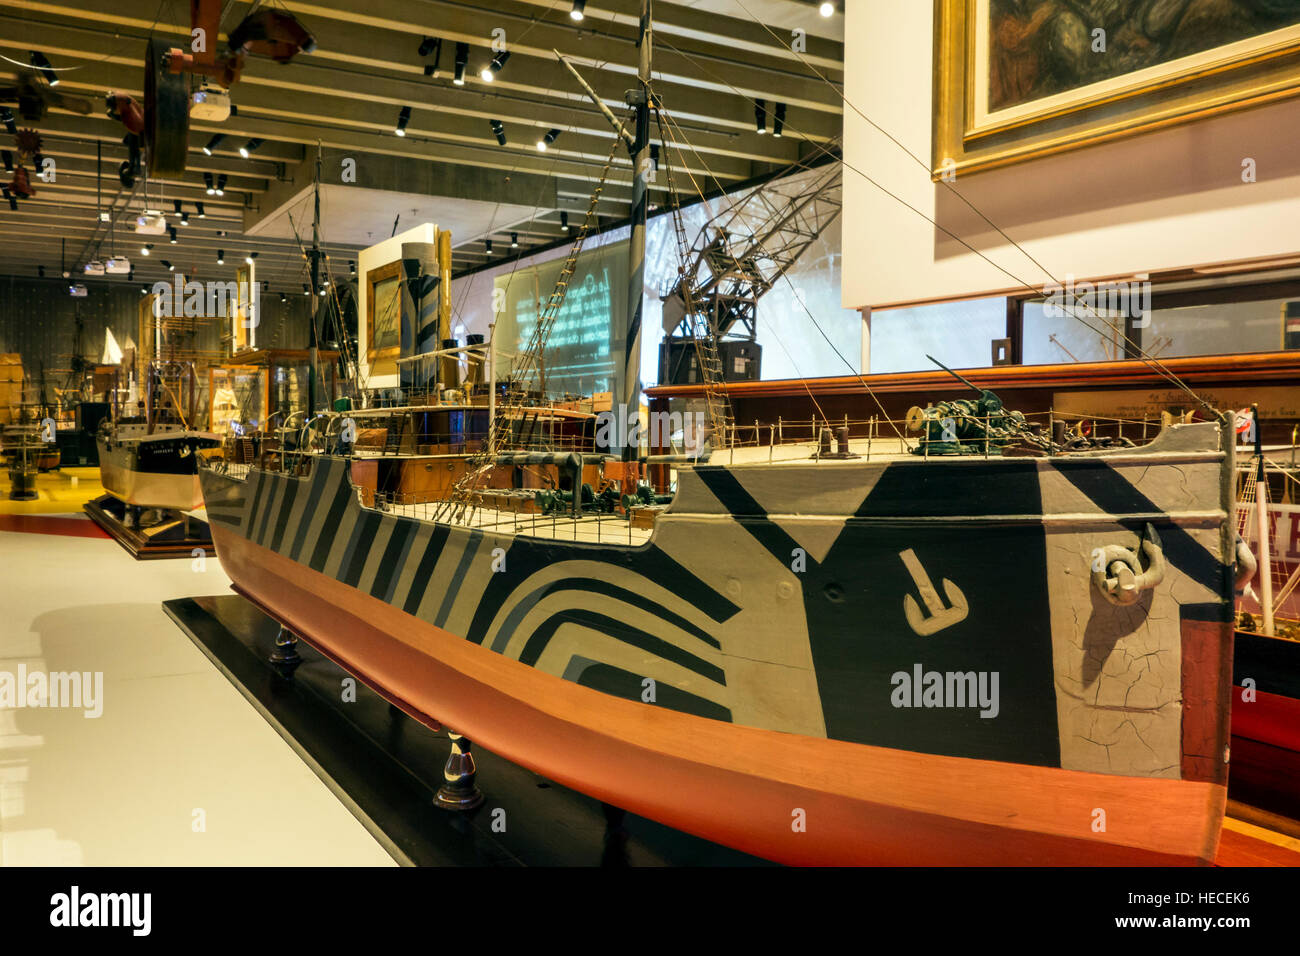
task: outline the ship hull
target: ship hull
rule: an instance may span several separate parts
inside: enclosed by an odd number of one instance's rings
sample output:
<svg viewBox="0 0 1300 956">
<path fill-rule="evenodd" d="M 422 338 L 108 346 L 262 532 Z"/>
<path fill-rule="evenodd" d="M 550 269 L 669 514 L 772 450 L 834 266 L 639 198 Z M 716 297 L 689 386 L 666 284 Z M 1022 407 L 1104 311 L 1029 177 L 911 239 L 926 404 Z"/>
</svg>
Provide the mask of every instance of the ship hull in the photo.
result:
<svg viewBox="0 0 1300 956">
<path fill-rule="evenodd" d="M 1214 857 L 1225 801 L 1232 651 L 1230 467 L 1213 426 L 1183 426 L 1143 450 L 1120 456 L 950 462 L 848 461 L 830 466 L 709 466 L 679 471 L 677 496 L 645 542 L 625 545 L 445 524 L 365 498 L 344 458 L 314 456 L 303 474 L 252 469 L 246 478 L 200 470 L 217 554 L 239 592 L 416 718 L 453 729 L 508 759 L 611 804 L 776 861 L 809 864 L 1157 864 L 1208 862 Z M 1103 600 L 1089 572 L 1097 548 L 1136 548 L 1142 539 L 1161 550 L 1163 567 L 1137 602 L 1118 607 Z"/>
<path fill-rule="evenodd" d="M 743 727 L 620 700 L 504 658 L 213 524 L 213 543 L 237 591 L 411 716 L 435 728 L 444 724 L 513 762 L 616 806 L 764 858 L 803 865 L 1184 865 L 1210 862 L 1214 856 L 1226 795 L 1224 786 L 1205 782 L 1098 774 L 1002 762 L 935 756 Z M 1110 818 L 1103 833 L 1091 829 L 1099 806 Z"/>
<path fill-rule="evenodd" d="M 202 507 L 203 499 L 197 470 L 198 449 L 213 447 L 220 443 L 217 436 L 204 433 L 177 432 L 153 438 L 132 439 L 123 441 L 98 440 L 101 482 L 106 491 L 130 506 L 188 511 Z"/>
</svg>

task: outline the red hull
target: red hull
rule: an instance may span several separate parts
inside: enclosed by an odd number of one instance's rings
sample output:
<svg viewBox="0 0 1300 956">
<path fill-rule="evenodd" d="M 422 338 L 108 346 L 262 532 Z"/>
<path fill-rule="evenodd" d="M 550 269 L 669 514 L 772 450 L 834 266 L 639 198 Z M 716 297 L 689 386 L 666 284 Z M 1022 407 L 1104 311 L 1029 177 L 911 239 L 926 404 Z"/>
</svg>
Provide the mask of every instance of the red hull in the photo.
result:
<svg viewBox="0 0 1300 956">
<path fill-rule="evenodd" d="M 412 715 L 435 727 L 443 723 L 495 753 L 572 788 L 638 814 L 756 855 L 791 864 L 850 865 L 1164 865 L 1208 862 L 1215 858 L 1225 787 L 1203 782 L 1099 774 L 999 762 L 928 755 L 743 727 L 623 700 L 562 680 L 482 648 L 212 524 L 218 556 L 240 592 L 332 659 Z M 1093 832 L 1094 809 L 1105 809 L 1107 832 Z"/>
</svg>

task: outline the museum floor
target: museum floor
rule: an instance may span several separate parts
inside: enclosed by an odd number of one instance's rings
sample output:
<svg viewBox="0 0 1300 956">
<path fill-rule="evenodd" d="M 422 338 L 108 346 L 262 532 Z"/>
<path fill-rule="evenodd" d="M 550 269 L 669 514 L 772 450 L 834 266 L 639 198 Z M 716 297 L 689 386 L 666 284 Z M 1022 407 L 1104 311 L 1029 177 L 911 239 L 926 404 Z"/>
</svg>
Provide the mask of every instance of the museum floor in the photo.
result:
<svg viewBox="0 0 1300 956">
<path fill-rule="evenodd" d="M 78 709 L 0 709 L 0 862 L 4 865 L 394 865 L 394 859 L 244 696 L 162 609 L 163 600 L 230 593 L 228 580 L 216 559 L 136 561 L 78 510 L 100 491 L 96 469 L 67 469 L 39 477 L 36 502 L 10 502 L 0 474 L 0 669 L 103 672 L 102 715 L 88 718 Z M 1230 816 L 1225 822 L 1218 863 L 1226 866 L 1298 865 L 1300 839 Z"/>
</svg>

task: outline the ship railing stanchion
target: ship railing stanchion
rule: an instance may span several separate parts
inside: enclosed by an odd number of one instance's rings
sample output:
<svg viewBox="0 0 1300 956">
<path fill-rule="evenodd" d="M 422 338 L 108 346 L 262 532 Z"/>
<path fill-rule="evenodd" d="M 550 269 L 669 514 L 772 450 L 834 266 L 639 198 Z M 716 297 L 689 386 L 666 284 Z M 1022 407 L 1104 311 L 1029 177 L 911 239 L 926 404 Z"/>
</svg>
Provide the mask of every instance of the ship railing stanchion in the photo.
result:
<svg viewBox="0 0 1300 956">
<path fill-rule="evenodd" d="M 472 752 L 472 743 L 469 739 L 448 730 L 448 737 L 451 743 L 451 752 L 444 767 L 444 782 L 436 792 L 435 803 L 440 808 L 458 811 L 472 810 L 483 803 L 484 797 L 476 782 L 476 766 Z"/>
</svg>

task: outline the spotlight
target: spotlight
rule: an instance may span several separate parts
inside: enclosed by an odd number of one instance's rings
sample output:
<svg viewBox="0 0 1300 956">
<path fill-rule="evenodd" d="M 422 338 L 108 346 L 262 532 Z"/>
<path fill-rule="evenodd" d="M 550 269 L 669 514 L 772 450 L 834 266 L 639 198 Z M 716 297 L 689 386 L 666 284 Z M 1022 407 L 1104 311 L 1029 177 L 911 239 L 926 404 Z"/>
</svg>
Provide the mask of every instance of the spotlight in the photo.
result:
<svg viewBox="0 0 1300 956">
<path fill-rule="evenodd" d="M 766 133 L 766 117 L 767 113 L 765 100 L 758 98 L 755 102 L 755 120 L 757 133 L 761 135 Z"/>
<path fill-rule="evenodd" d="M 418 54 L 421 58 L 429 56 L 437 46 L 440 46 L 441 40 L 437 38 L 429 37 L 424 37 L 418 49 Z"/>
<path fill-rule="evenodd" d="M 0 187 L 2 190 L 3 196 L 8 202 L 11 211 L 18 211 L 18 206 L 16 196 L 10 192 L 9 188 L 6 186 L 4 187 Z"/>
<path fill-rule="evenodd" d="M 511 232 L 511 248 L 518 248 L 518 236 L 517 232 Z"/>
<path fill-rule="evenodd" d="M 2 122 L 9 133 L 13 135 L 17 135 L 18 130 L 12 110 L 6 107 L 0 108 L 0 122 Z"/>
<path fill-rule="evenodd" d="M 279 295 L 280 303 L 287 303 L 287 296 L 283 291 Z"/>
<path fill-rule="evenodd" d="M 203 202 L 197 202 L 195 203 L 198 216 L 201 219 L 206 218 L 205 210 Z"/>
<path fill-rule="evenodd" d="M 41 72 L 50 87 L 58 86 L 60 81 L 49 60 L 41 53 L 37 51 L 29 51 L 29 60 L 32 66 Z"/>
<path fill-rule="evenodd" d="M 141 248 L 141 255 L 146 257 L 150 255 L 154 244 L 144 244 Z"/>
<path fill-rule="evenodd" d="M 251 252 L 245 257 L 245 262 L 250 265 L 254 264 L 254 260 L 257 258 L 258 254 L 257 252 Z"/>
<path fill-rule="evenodd" d="M 302 287 L 303 295 L 309 295 L 310 293 L 309 287 L 305 282 Z"/>
<path fill-rule="evenodd" d="M 503 123 L 499 120 L 493 119 L 490 123 L 491 128 L 499 144 L 503 146 L 507 145 L 507 138 L 504 129 Z"/>
<path fill-rule="evenodd" d="M 257 150 L 263 144 L 264 140 L 260 138 L 251 138 L 244 146 L 240 147 L 239 152 L 242 158 L 248 159 L 251 153 Z"/>
<path fill-rule="evenodd" d="M 38 266 L 38 275 L 41 279 L 45 277 L 45 266 Z"/>
<path fill-rule="evenodd" d="M 826 2 L 822 2 L 820 5 L 819 11 L 822 17 L 829 18 L 834 14 L 835 10 L 834 4 L 828 0 Z"/>
<path fill-rule="evenodd" d="M 217 265 L 224 265 L 224 250 L 218 250 L 217 257 Z"/>
<path fill-rule="evenodd" d="M 262 285 L 262 291 L 265 292 L 269 291 L 269 281 L 264 280 L 261 285 Z"/>
<path fill-rule="evenodd" d="M 160 264 L 164 267 L 170 272 L 174 272 L 175 268 L 173 264 L 166 260 L 160 260 Z"/>
<path fill-rule="evenodd" d="M 181 200 L 177 199 L 173 200 L 174 214 L 179 217 L 182 213 L 182 204 Z"/>
<path fill-rule="evenodd" d="M 456 44 L 455 63 L 455 69 L 453 81 L 454 85 L 462 86 L 466 83 L 464 78 L 469 56 L 469 47 L 468 43 L 459 42 Z"/>
<path fill-rule="evenodd" d="M 573 5 L 569 15 L 572 20 L 579 22 L 583 20 L 586 0 L 573 0 Z"/>
<path fill-rule="evenodd" d="M 180 221 L 182 226 L 189 226 L 189 213 L 183 211 L 180 215 Z"/>
<path fill-rule="evenodd" d="M 141 294 L 147 295 L 149 292 L 149 288 L 147 284 L 141 284 L 140 290 Z"/>
<path fill-rule="evenodd" d="M 356 265 L 355 261 L 349 261 L 350 273 L 354 275 L 356 274 Z"/>
<path fill-rule="evenodd" d="M 14 172 L 14 167 L 12 153 L 7 150 L 2 150 L 0 153 L 0 158 L 3 162 L 6 172 Z"/>
<path fill-rule="evenodd" d="M 208 156 L 213 155 L 213 151 L 218 148 L 221 143 L 225 138 L 225 134 L 214 134 L 203 148 L 203 152 Z"/>
<path fill-rule="evenodd" d="M 485 82 L 490 83 L 494 80 L 496 75 L 500 72 L 511 55 L 509 51 L 502 51 L 496 55 L 488 66 L 484 67 L 480 74 L 481 79 Z"/>
<path fill-rule="evenodd" d="M 227 181 L 227 174 L 222 173 L 218 177 L 215 191 L 215 195 L 220 196 L 224 196 L 224 187 Z"/>
<path fill-rule="evenodd" d="M 395 130 L 395 134 L 400 137 L 404 137 L 406 133 L 405 131 L 411 116 L 411 108 L 408 106 L 402 106 Z"/>
<path fill-rule="evenodd" d="M 775 105 L 775 112 L 773 126 L 773 135 L 778 138 L 782 136 L 786 112 L 786 103 L 780 102 Z"/>
<path fill-rule="evenodd" d="M 203 177 L 206 190 L 206 194 L 210 196 L 215 195 L 215 189 L 213 181 L 213 177 L 211 172 L 204 172 Z"/>
<path fill-rule="evenodd" d="M 546 133 L 544 137 L 537 142 L 537 150 L 545 152 L 551 144 L 553 144 L 562 131 L 558 129 L 551 129 Z"/>
<path fill-rule="evenodd" d="M 568 233 L 569 231 L 569 223 L 567 211 L 561 211 L 560 218 L 561 228 L 563 232 Z"/>
<path fill-rule="evenodd" d="M 491 256 L 493 251 L 493 244 L 491 239 L 485 239 L 485 251 L 488 256 Z"/>
<path fill-rule="evenodd" d="M 169 239 L 169 244 L 178 244 L 178 239 L 176 227 L 168 227 Z"/>
</svg>

